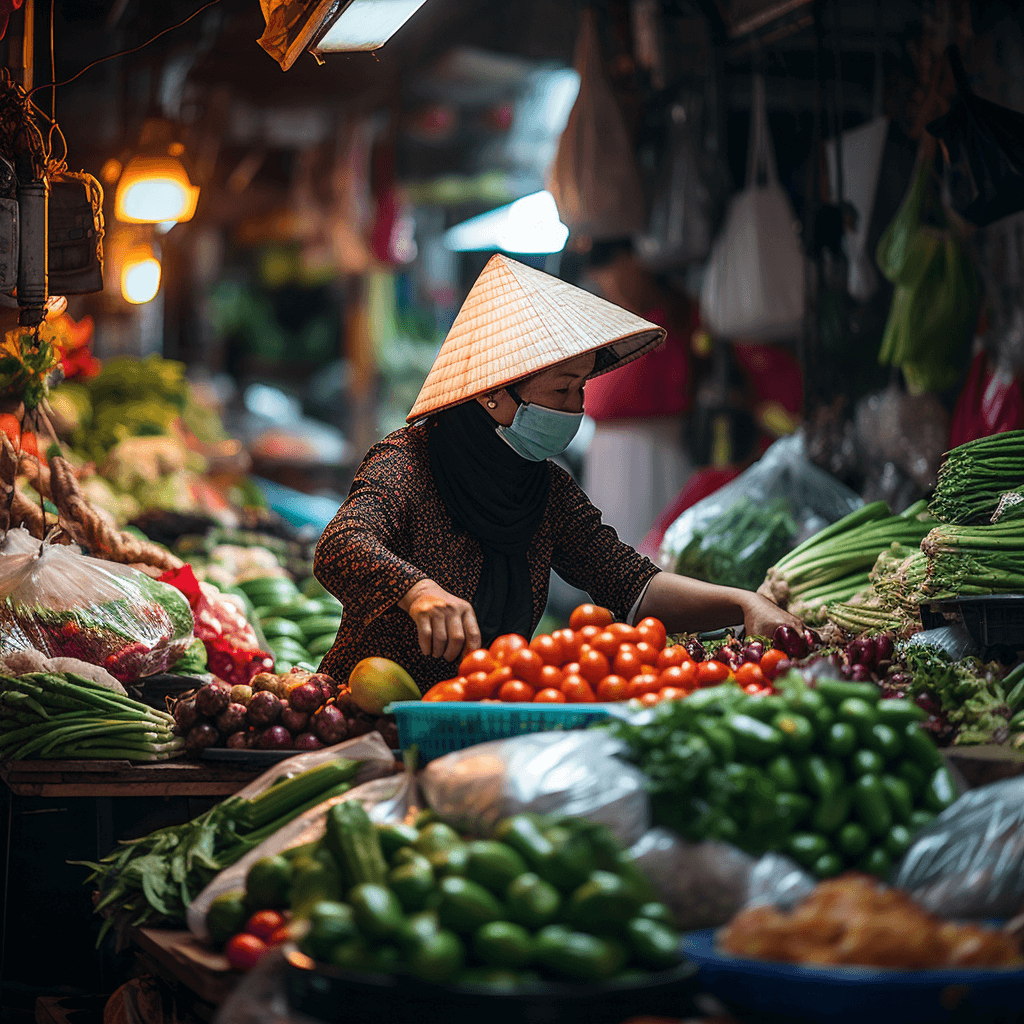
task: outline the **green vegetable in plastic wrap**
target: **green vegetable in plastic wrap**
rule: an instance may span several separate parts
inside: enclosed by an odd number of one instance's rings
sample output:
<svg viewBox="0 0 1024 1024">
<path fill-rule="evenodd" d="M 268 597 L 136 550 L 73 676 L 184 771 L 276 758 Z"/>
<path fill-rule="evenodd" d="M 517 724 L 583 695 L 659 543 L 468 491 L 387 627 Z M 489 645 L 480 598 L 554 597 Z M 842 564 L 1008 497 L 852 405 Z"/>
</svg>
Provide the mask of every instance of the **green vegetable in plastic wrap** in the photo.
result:
<svg viewBox="0 0 1024 1024">
<path fill-rule="evenodd" d="M 918 165 L 912 186 L 897 216 L 881 238 L 876 255 L 881 271 L 896 287 L 879 355 L 880 364 L 900 366 L 911 394 L 944 390 L 958 382 L 977 319 L 980 291 L 977 275 L 939 200 L 932 172 L 933 160 L 921 160 Z"/>
</svg>

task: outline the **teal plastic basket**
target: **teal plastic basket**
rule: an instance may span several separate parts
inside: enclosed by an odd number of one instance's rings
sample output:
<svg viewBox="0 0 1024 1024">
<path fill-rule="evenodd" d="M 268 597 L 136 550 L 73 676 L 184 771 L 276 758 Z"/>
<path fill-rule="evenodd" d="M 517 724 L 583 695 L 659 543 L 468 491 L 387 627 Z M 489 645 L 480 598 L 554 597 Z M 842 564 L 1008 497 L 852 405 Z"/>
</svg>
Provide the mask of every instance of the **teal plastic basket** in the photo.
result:
<svg viewBox="0 0 1024 1024">
<path fill-rule="evenodd" d="M 390 704 L 383 710 L 396 715 L 401 749 L 405 750 L 414 744 L 418 747 L 421 763 L 454 751 L 485 742 L 545 731 L 570 730 L 583 728 L 593 723 L 606 720 L 612 713 L 609 708 L 590 704 L 545 704 L 512 702 L 499 704 L 487 704 L 472 702 L 435 702 L 403 701 Z"/>
</svg>

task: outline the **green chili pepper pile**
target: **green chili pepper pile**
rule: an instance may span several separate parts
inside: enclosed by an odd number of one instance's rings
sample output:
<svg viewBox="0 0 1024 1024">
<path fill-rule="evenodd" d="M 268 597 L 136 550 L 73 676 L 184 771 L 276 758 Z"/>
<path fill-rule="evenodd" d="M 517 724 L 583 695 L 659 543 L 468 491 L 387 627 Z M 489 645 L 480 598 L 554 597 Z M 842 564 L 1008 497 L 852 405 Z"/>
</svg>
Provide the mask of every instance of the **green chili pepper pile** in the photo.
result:
<svg viewBox="0 0 1024 1024">
<path fill-rule="evenodd" d="M 521 814 L 498 822 L 492 838 L 467 840 L 426 811 L 416 827 L 407 824 L 373 825 L 362 806 L 353 800 L 330 808 L 322 840 L 254 862 L 247 875 L 245 893 L 223 894 L 212 905 L 205 921 L 216 945 L 226 944 L 230 960 L 232 939 L 252 912 L 290 907 L 294 921 L 306 921 L 299 947 L 314 960 L 349 970 L 404 974 L 432 983 L 471 983 L 505 990 L 550 979 L 583 983 L 630 977 L 642 982 L 647 971 L 671 968 L 679 963 L 679 933 L 667 908 L 655 900 L 649 886 L 605 826 L 576 819 Z"/>
<path fill-rule="evenodd" d="M 629 745 L 630 757 L 649 777 L 654 821 L 692 840 L 711 838 L 730 842 L 751 853 L 782 851 L 821 878 L 852 868 L 883 876 L 909 846 L 914 833 L 955 800 L 956 790 L 934 742 L 918 725 L 926 714 L 908 699 L 880 699 L 876 684 L 822 678 L 811 688 L 797 672 L 775 682 L 779 694 L 750 697 L 733 684 L 697 691 L 685 700 L 664 702 L 633 720 L 602 725 Z"/>
</svg>

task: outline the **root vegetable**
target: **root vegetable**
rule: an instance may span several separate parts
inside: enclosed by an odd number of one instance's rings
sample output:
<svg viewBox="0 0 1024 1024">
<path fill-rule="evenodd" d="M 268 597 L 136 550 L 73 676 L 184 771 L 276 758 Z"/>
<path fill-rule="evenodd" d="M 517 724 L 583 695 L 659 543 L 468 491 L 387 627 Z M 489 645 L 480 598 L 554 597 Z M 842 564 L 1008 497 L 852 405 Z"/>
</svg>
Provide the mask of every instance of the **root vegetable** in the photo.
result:
<svg viewBox="0 0 1024 1024">
<path fill-rule="evenodd" d="M 338 687 L 336 681 L 330 676 L 324 673 L 314 673 L 308 676 L 307 682 L 312 683 L 319 686 L 323 694 L 324 698 L 322 703 L 336 696 L 338 691 Z"/>
<path fill-rule="evenodd" d="M 249 749 L 252 745 L 252 734 L 245 730 L 241 730 L 228 735 L 226 742 L 226 746 L 230 749 Z"/>
<path fill-rule="evenodd" d="M 219 741 L 219 734 L 215 727 L 207 723 L 199 723 L 189 730 L 185 738 L 186 751 L 193 754 L 199 753 L 206 748 L 214 746 Z"/>
<path fill-rule="evenodd" d="M 296 708 L 289 702 L 282 702 L 280 718 L 280 724 L 286 728 L 293 735 L 303 732 L 309 727 L 309 714 Z"/>
<path fill-rule="evenodd" d="M 193 698 L 182 698 L 175 702 L 172 712 L 179 735 L 185 735 L 199 722 L 199 715 Z"/>
<path fill-rule="evenodd" d="M 238 684 L 231 687 L 231 702 L 247 706 L 253 694 L 253 688 L 245 684 Z"/>
<path fill-rule="evenodd" d="M 340 710 L 331 703 L 323 707 L 312 716 L 311 722 L 312 730 L 325 745 L 330 745 L 341 742 L 350 734 L 349 724 Z"/>
<path fill-rule="evenodd" d="M 238 703 L 229 703 L 226 709 L 217 716 L 215 723 L 219 731 L 224 735 L 230 735 L 246 728 L 247 710 L 245 705 Z"/>
<path fill-rule="evenodd" d="M 292 690 L 289 696 L 289 702 L 295 710 L 308 713 L 315 711 L 326 702 L 320 685 L 308 680 Z"/>
<path fill-rule="evenodd" d="M 252 677 L 250 684 L 253 692 L 268 691 L 272 692 L 276 686 L 279 678 L 271 672 L 260 672 Z"/>
<path fill-rule="evenodd" d="M 197 693 L 195 699 L 196 710 L 201 714 L 209 718 L 215 718 L 226 709 L 231 702 L 230 686 L 220 682 L 213 682 L 201 687 Z"/>
<path fill-rule="evenodd" d="M 261 749 L 275 750 L 292 748 L 292 736 L 282 725 L 273 725 L 256 735 L 255 746 Z"/>
<path fill-rule="evenodd" d="M 263 728 L 273 725 L 278 719 L 281 709 L 281 702 L 271 691 L 262 690 L 253 694 L 247 709 L 247 719 L 248 723 L 258 728 Z"/>
<path fill-rule="evenodd" d="M 303 732 L 295 737 L 293 745 L 296 750 L 315 750 L 323 748 L 323 744 L 317 736 L 310 732 Z"/>
</svg>

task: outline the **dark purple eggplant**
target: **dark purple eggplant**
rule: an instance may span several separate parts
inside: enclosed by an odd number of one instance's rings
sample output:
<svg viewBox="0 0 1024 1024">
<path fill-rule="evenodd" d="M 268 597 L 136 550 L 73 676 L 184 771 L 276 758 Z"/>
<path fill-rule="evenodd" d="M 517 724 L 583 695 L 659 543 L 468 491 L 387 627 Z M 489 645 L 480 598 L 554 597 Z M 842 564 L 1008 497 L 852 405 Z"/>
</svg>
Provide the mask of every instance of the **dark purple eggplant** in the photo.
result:
<svg viewBox="0 0 1024 1024">
<path fill-rule="evenodd" d="M 253 694 L 247 709 L 247 720 L 249 724 L 257 728 L 265 728 L 274 724 L 280 715 L 281 707 L 281 701 L 270 691 L 262 690 Z"/>
<path fill-rule="evenodd" d="M 291 749 L 293 744 L 292 735 L 282 725 L 273 725 L 256 734 L 255 746 L 260 749 L 272 750 Z"/>
<path fill-rule="evenodd" d="M 248 749 L 252 746 L 253 740 L 253 734 L 248 731 L 243 729 L 228 735 L 225 745 L 230 749 Z"/>
<path fill-rule="evenodd" d="M 776 629 L 773 639 L 774 647 L 783 651 L 792 660 L 803 658 L 810 652 L 810 645 L 805 637 L 795 627 L 781 626 Z"/>
<path fill-rule="evenodd" d="M 219 682 L 213 682 L 203 686 L 197 691 L 195 699 L 196 709 L 199 713 L 209 718 L 215 718 L 226 709 L 231 702 L 230 688 L 227 684 Z"/>
<path fill-rule="evenodd" d="M 334 704 L 327 704 L 313 715 L 311 721 L 311 729 L 324 744 L 328 746 L 341 742 L 349 735 L 349 724 L 342 712 Z"/>
<path fill-rule="evenodd" d="M 176 731 L 184 737 L 198 722 L 200 717 L 193 698 L 179 698 L 173 706 L 173 715 L 176 725 Z"/>
<path fill-rule="evenodd" d="M 280 722 L 289 732 L 295 735 L 306 731 L 309 725 L 309 714 L 296 708 L 291 702 L 282 702 Z"/>
<path fill-rule="evenodd" d="M 245 705 L 238 703 L 229 703 L 228 707 L 218 715 L 215 721 L 218 730 L 225 736 L 232 734 L 244 729 L 247 723 L 247 709 Z"/>
<path fill-rule="evenodd" d="M 324 745 L 317 736 L 310 732 L 303 732 L 296 736 L 294 740 L 294 749 L 307 751 L 321 749 Z"/>
<path fill-rule="evenodd" d="M 194 726 L 189 731 L 185 738 L 186 751 L 193 754 L 198 754 L 203 750 L 216 744 L 220 737 L 218 731 L 213 725 L 204 722 Z"/>
</svg>

